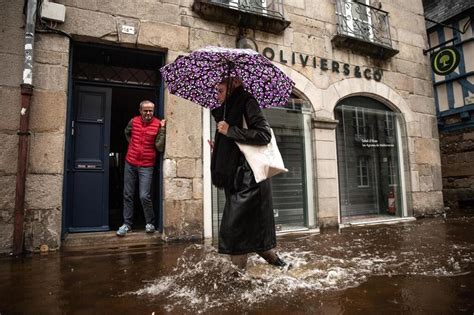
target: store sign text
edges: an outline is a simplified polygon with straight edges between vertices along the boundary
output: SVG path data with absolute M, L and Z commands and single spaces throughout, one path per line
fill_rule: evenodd
M 379 143 L 377 139 L 361 139 L 362 145 L 362 147 L 368 148 L 372 148 L 389 147 L 394 147 L 394 144 L 391 144 Z
M 374 68 L 374 69 L 359 67 L 361 66 L 352 66 L 348 64 L 324 58 L 292 52 L 290 57 L 284 55 L 284 51 L 280 50 L 277 55 L 271 47 L 265 47 L 262 52 L 263 56 L 272 61 L 276 61 L 285 64 L 291 63 L 291 65 L 300 64 L 304 67 L 308 66 L 315 68 L 319 68 L 324 71 L 331 71 L 337 73 L 341 73 L 348 77 L 353 71 L 354 77 L 359 78 L 363 77 L 368 80 L 374 79 L 376 81 L 381 81 L 383 73 L 383 69 Z

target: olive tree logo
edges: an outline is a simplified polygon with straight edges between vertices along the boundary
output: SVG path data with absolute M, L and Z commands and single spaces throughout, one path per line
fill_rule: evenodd
M 455 47 L 451 46 L 452 47 L 447 47 L 443 48 L 431 56 L 431 66 L 434 72 L 439 75 L 446 75 L 452 73 L 456 68 L 459 64 L 460 60 L 460 55 Z
M 448 63 L 451 59 L 449 55 L 443 55 L 440 59 L 440 61 L 442 65 L 443 69 L 445 67 L 448 67 L 449 64 Z

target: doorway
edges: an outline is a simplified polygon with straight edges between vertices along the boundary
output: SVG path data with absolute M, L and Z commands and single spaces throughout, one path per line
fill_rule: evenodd
M 73 47 L 72 95 L 68 112 L 68 124 L 71 128 L 67 132 L 66 187 L 64 196 L 66 205 L 65 218 L 65 232 L 76 232 L 107 231 L 117 229 L 123 222 L 123 185 L 124 163 L 128 145 L 124 135 L 124 130 L 131 118 L 139 114 L 139 103 L 144 100 L 149 100 L 155 103 L 155 117 L 163 117 L 163 95 L 158 70 L 163 64 L 163 54 L 114 47 L 76 43 Z M 161 190 L 162 176 L 161 172 L 162 156 L 158 153 L 152 190 L 156 221 L 155 226 L 162 231 Z M 136 195 L 134 211 L 134 228 L 144 228 L 145 222 L 140 202 Z
M 123 207 L 123 186 L 124 166 L 128 145 L 124 135 L 124 130 L 132 117 L 139 115 L 139 103 L 144 100 L 154 100 L 156 97 L 154 90 L 138 89 L 131 87 L 114 87 L 112 91 L 111 122 L 109 160 L 109 191 L 108 195 L 109 201 L 109 225 L 110 229 L 116 229 L 123 224 L 123 219 L 122 215 Z M 136 193 L 134 205 L 134 228 L 145 228 L 145 221 L 142 206 Z M 159 173 L 159 165 L 155 169 L 155 178 Z M 156 188 L 153 185 L 152 189 Z M 136 191 L 139 191 L 137 186 Z M 152 195 L 155 195 L 152 190 Z

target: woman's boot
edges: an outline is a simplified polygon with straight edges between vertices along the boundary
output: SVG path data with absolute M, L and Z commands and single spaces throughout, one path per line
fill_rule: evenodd
M 261 252 L 257 252 L 258 256 L 259 255 L 266 260 L 269 264 L 279 267 L 283 267 L 287 266 L 287 263 L 285 262 L 277 256 L 277 254 L 272 250 L 267 250 L 269 251 Z

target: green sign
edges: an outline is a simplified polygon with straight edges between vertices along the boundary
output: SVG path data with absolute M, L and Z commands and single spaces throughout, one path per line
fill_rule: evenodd
M 458 65 L 460 61 L 460 55 L 455 47 L 451 46 L 452 47 L 447 47 L 443 48 L 432 55 L 431 60 L 431 66 L 434 72 L 439 75 L 445 75 L 449 74 L 455 70 Z

